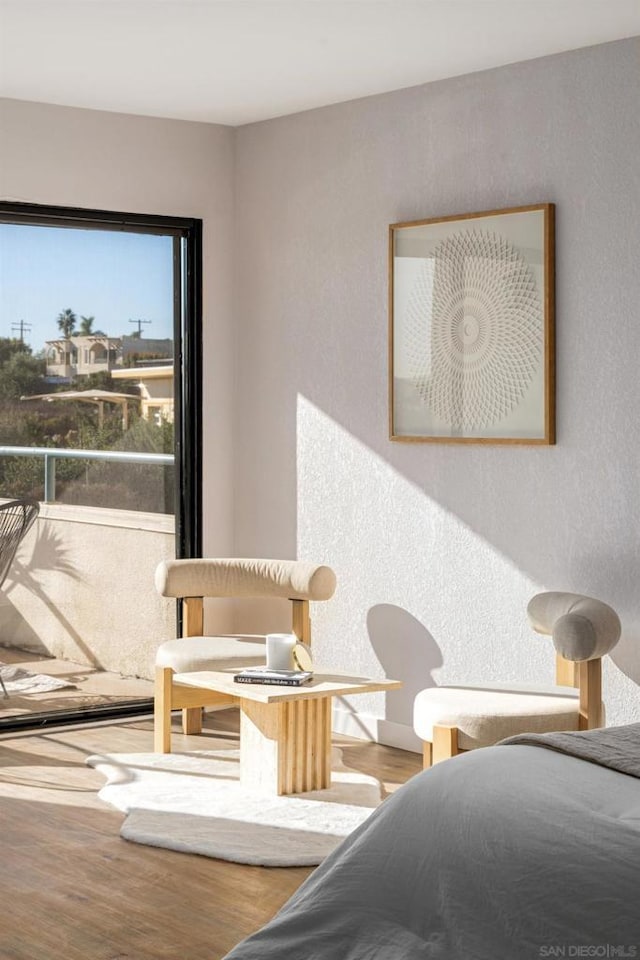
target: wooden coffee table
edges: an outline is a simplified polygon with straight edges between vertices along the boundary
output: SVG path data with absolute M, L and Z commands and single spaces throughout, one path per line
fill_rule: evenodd
M 233 677 L 237 670 L 223 671 L 204 671 L 174 675 L 173 684 L 201 687 L 238 698 L 241 712 L 240 741 L 240 781 L 244 786 L 271 794 L 285 795 L 329 788 L 331 780 L 331 727 L 332 697 L 395 689 L 402 686 L 402 681 L 369 679 L 341 673 L 316 673 L 310 682 L 299 687 L 261 684 L 241 684 L 234 682 Z

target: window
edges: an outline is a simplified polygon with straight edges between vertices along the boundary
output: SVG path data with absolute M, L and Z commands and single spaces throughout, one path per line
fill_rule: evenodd
M 125 680 L 148 678 L 149 656 L 139 649 L 145 638 L 154 645 L 163 639 L 151 624 L 135 621 L 143 613 L 135 598 L 139 578 L 152 591 L 153 577 L 148 568 L 168 547 L 157 545 L 165 530 L 170 531 L 172 556 L 201 555 L 201 221 L 0 202 L 0 313 L 11 321 L 11 336 L 0 336 L 0 499 L 30 494 L 42 501 L 39 540 L 21 563 L 11 589 L 12 602 L 0 610 L 0 631 L 26 646 L 42 648 L 44 673 L 48 656 L 114 674 Z M 104 716 L 104 701 L 114 714 L 149 709 L 149 696 L 105 695 L 98 715 Z M 0 728 L 47 722 L 52 699 L 46 714 L 31 710 L 20 717 L 0 701 Z M 143 382 L 162 392 L 144 416 Z M 114 658 L 117 646 L 126 654 L 120 665 Z M 3 630 L 3 616 L 13 617 L 10 630 Z M 93 717 L 85 697 L 81 714 Z M 63 697 L 68 712 L 74 696 Z M 128 281 L 135 272 L 145 283 Z M 66 276 L 65 295 L 57 281 Z M 130 614 L 122 608 L 132 599 Z

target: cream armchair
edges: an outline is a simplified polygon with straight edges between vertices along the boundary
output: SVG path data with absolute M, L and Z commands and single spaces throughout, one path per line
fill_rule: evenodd
M 336 584 L 335 573 L 328 567 L 307 562 L 263 559 L 183 559 L 160 563 L 156 571 L 156 588 L 161 595 L 183 600 L 183 637 L 163 643 L 157 651 L 154 705 L 154 749 L 167 754 L 171 749 L 171 710 L 182 709 L 183 732 L 189 734 L 202 732 L 202 707 L 231 705 L 237 701 L 236 697 L 193 686 L 180 679 L 181 675 L 210 670 L 238 669 L 264 663 L 266 652 L 264 636 L 205 636 L 203 622 L 203 598 L 241 598 L 288 599 L 292 605 L 292 630 L 301 642 L 311 644 L 310 602 L 326 601 L 333 595 Z
M 556 687 L 540 689 L 511 683 L 500 686 L 442 686 L 425 689 L 416 696 L 414 703 L 414 728 L 424 745 L 424 767 L 464 751 L 493 744 L 512 735 L 596 728 L 605 724 L 601 690 L 601 659 L 617 644 L 621 631 L 620 621 L 614 610 L 603 602 L 586 596 L 561 592 L 545 592 L 532 597 L 527 609 L 530 622 L 536 632 L 551 636 L 556 652 Z

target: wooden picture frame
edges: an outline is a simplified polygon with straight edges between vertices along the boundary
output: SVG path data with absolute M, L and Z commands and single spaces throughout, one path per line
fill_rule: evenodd
M 394 224 L 389 226 L 389 401 L 390 437 L 392 441 L 554 445 L 555 439 L 554 250 L 554 204 L 541 204 Z

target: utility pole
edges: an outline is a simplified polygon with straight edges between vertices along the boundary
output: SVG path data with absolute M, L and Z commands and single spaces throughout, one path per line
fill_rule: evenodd
M 21 343 L 24 343 L 24 336 L 25 332 L 28 333 L 31 331 L 31 324 L 24 321 L 22 318 L 18 323 L 10 325 L 12 332 L 14 331 L 19 332 L 19 339 Z
M 133 323 L 138 325 L 138 338 L 142 338 L 142 324 L 149 324 L 153 322 L 150 320 L 137 319 L 135 320 L 130 319 L 128 322 Z

